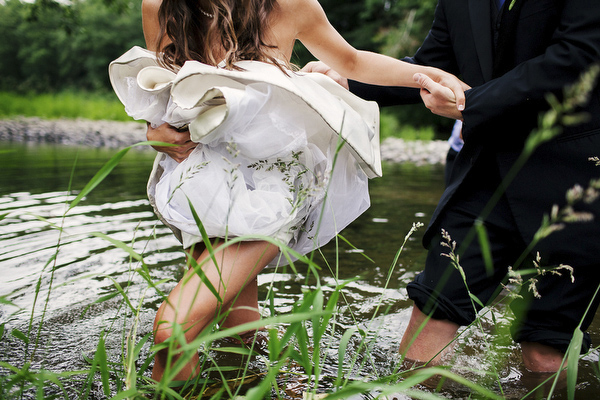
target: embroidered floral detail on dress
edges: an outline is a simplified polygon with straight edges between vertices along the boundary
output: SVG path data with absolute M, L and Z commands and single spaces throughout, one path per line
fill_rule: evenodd
M 291 153 L 291 160 L 284 160 L 280 158 L 273 160 L 260 160 L 249 165 L 248 168 L 259 170 L 271 171 L 276 170 L 283 174 L 283 181 L 287 186 L 290 192 L 291 193 L 295 194 L 295 199 L 288 196 L 288 200 L 292 206 L 297 207 L 309 196 L 310 189 L 305 187 L 303 183 L 296 184 L 298 183 L 300 177 L 309 171 L 299 160 L 303 152 L 301 151 Z
M 181 174 L 179 180 L 179 184 L 175 187 L 173 189 L 169 198 L 168 199 L 167 203 L 170 203 L 176 191 L 180 189 L 185 182 L 193 177 L 198 173 L 211 162 L 207 161 L 206 162 L 195 164 L 191 166 L 183 172 Z

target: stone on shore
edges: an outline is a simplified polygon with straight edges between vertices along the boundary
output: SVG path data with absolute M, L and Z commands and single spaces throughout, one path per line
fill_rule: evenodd
M 449 145 L 447 141 L 442 140 L 420 141 L 422 140 L 408 141 L 395 137 L 391 137 L 384 140 L 381 145 L 381 155 L 383 161 L 395 163 L 413 163 L 417 165 L 440 164 L 445 164 L 446 160 L 446 155 L 449 149 Z
M 5 141 L 51 143 L 70 145 L 78 145 L 94 147 L 106 147 L 115 148 L 128 146 L 135 143 L 146 140 L 146 125 L 138 122 L 95 121 L 80 119 L 67 119 L 47 120 L 36 118 L 17 118 L 13 119 L 0 120 L 0 140 Z

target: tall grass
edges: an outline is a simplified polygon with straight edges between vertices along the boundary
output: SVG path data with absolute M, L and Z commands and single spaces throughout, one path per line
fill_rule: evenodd
M 354 326 L 342 327 L 338 320 L 346 312 L 345 291 L 349 282 L 336 280 L 333 286 L 321 285 L 323 273 L 337 277 L 338 261 L 321 259 L 318 251 L 309 256 L 302 256 L 283 246 L 283 256 L 298 258 L 287 267 L 296 273 L 301 265 L 308 273 L 302 298 L 296 302 L 289 313 L 277 315 L 273 304 L 274 292 L 271 285 L 265 305 L 270 315 L 262 320 L 223 330 L 215 323 L 188 344 L 183 337 L 183 330 L 176 327 L 172 340 L 151 348 L 150 354 L 143 354 L 142 350 L 151 340 L 150 334 L 140 337 L 138 333 L 139 317 L 144 300 L 133 301 L 124 287 L 114 280 L 114 293 L 93 301 L 98 304 L 119 296 L 121 307 L 131 313 L 127 329 L 122 330 L 112 324 L 99 335 L 95 353 L 87 359 L 88 367 L 82 370 L 58 372 L 31 368 L 41 333 L 33 329 L 33 309 L 27 333 L 16 330 L 7 333 L 5 324 L 0 325 L 0 340 L 6 340 L 8 335 L 24 343 L 27 351 L 20 367 L 0 360 L 0 397 L 4 399 L 31 398 L 73 398 L 73 386 L 78 399 L 93 399 L 99 396 L 93 388 L 100 387 L 100 397 L 115 399 L 263 399 L 267 398 L 344 399 L 358 395 L 367 398 L 391 399 L 398 394 L 418 399 L 447 398 L 442 385 L 427 390 L 422 384 L 428 384 L 434 379 L 453 382 L 471 393 L 469 397 L 484 399 L 504 399 L 501 379 L 497 370 L 475 372 L 484 378 L 476 381 L 467 377 L 470 371 L 444 366 L 433 367 L 425 365 L 404 369 L 401 358 L 390 361 L 390 372 L 384 376 L 361 377 L 357 372 L 373 363 L 374 338 L 378 331 L 369 324 L 354 319 Z M 163 282 L 156 282 L 151 278 L 143 255 L 135 251 L 131 245 L 107 236 L 99 231 L 96 235 L 126 252 L 130 259 L 131 273 L 140 275 L 147 284 L 146 291 L 156 291 L 165 296 L 159 288 Z M 533 135 L 524 154 L 556 135 L 555 125 L 572 110 L 552 101 L 553 109 L 542 120 L 539 131 Z M 132 146 L 122 150 L 110 159 L 68 205 L 62 219 L 106 178 Z M 165 346 L 178 354 L 159 383 L 149 378 L 152 354 Z M 568 353 L 567 383 L 569 398 L 574 398 L 581 337 L 576 331 Z M 198 351 L 201 355 L 200 360 L 202 372 L 199 377 L 185 382 L 174 382 L 172 376 Z M 231 346 L 226 340 L 249 330 L 255 330 L 266 326 L 267 345 L 261 349 L 260 335 L 246 346 Z M 485 307 L 474 323 L 460 332 L 460 336 L 486 329 L 483 322 L 490 314 L 494 321 L 497 313 L 509 313 L 504 306 Z M 41 276 L 35 291 L 39 299 L 46 290 L 48 295 L 34 307 L 46 308 L 53 281 L 47 282 Z M 230 353 L 240 357 L 239 367 L 219 365 L 218 353 Z M 105 340 L 112 335 L 120 335 L 122 344 L 117 354 L 109 354 Z M 405 243 L 419 226 L 411 227 L 390 266 L 386 287 Z M 473 232 L 473 240 L 480 240 L 484 247 L 489 246 L 484 228 L 478 225 Z M 502 351 L 495 350 L 496 342 L 490 342 L 488 352 L 497 355 L 492 362 L 502 363 Z M 533 277 L 522 279 L 518 284 L 528 284 L 543 271 L 535 269 L 521 272 L 522 276 L 531 271 Z M 294 398 L 284 388 L 290 381 L 302 389 Z M 338 373 L 332 377 L 323 373 L 325 363 L 336 367 Z M 56 254 L 48 260 L 43 273 L 53 273 Z M 190 265 L 202 279 L 202 266 L 190 260 Z M 236 238 L 225 242 L 223 246 L 231 246 L 248 238 Z M 449 237 L 448 256 L 453 257 L 456 250 Z M 554 222 L 550 218 L 539 232 L 552 233 L 546 228 Z M 558 378 L 557 374 L 550 378 L 552 394 Z M 0 298 L 1 303 L 12 304 L 8 296 Z M 337 360 L 328 360 L 333 350 L 337 353 Z M 204 234 L 205 245 L 210 249 L 212 244 Z M 455 268 L 460 268 L 459 258 L 453 258 Z M 549 215 L 559 218 L 563 215 L 558 211 Z M 56 253 L 61 246 L 60 240 L 56 245 Z M 54 225 L 55 229 L 62 231 L 62 226 Z M 222 319 L 225 315 L 218 315 L 215 321 Z M 478 300 L 473 296 L 474 308 Z

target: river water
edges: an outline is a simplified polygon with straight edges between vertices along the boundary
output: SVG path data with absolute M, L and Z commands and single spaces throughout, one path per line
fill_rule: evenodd
M 111 297 L 117 284 L 124 290 L 133 305 L 140 308 L 138 337 L 148 333 L 161 298 L 135 270 L 139 265 L 132 261 L 127 253 L 94 233 L 98 232 L 128 244 L 142 255 L 153 281 L 167 280 L 158 287 L 167 292 L 182 275 L 185 261 L 179 244 L 167 228 L 157 221 L 146 200 L 145 187 L 154 156 L 153 150 L 131 150 L 109 176 L 76 207 L 66 213 L 66 204 L 117 150 L 34 144 L 0 143 L 0 297 L 0 321 L 4 326 L 4 334 L 0 342 L 0 361 L 19 367 L 30 361 L 33 369 L 41 368 L 57 372 L 90 368 L 84 358 L 94 354 L 101 332 L 107 331 L 106 342 L 109 358 L 118 363 L 124 334 L 130 328 L 132 312 L 124 305 L 121 296 Z M 371 379 L 391 374 L 398 359 L 397 350 L 401 335 L 408 321 L 410 304 L 405 291 L 406 284 L 423 268 L 425 252 L 420 243 L 424 227 L 410 237 L 395 265 L 393 261 L 414 222 L 426 224 L 442 191 L 443 167 L 388 163 L 384 168 L 384 177 L 371 182 L 372 207 L 341 234 L 354 246 L 341 242 L 326 245 L 322 253 L 336 271 L 324 269 L 320 272 L 322 284 L 335 285 L 336 280 L 357 279 L 344 289 L 339 324 L 348 327 L 354 325 L 373 333 L 372 362 L 354 375 Z M 483 329 L 472 329 L 460 338 L 452 364 L 460 368 L 460 374 L 478 382 L 486 382 L 483 372 L 495 368 L 507 398 L 522 398 L 526 392 L 518 348 L 506 337 L 494 340 L 496 330 L 505 332 L 509 317 L 499 311 L 494 319 L 483 317 Z M 264 297 L 271 282 L 278 282 L 276 312 L 284 314 L 301 296 L 307 273 L 300 268 L 297 272 L 267 270 L 259 276 L 260 294 Z M 580 362 L 577 398 L 597 398 L 600 394 L 597 352 L 592 352 Z M 449 387 L 443 394 L 449 398 L 469 397 L 463 389 Z M 598 317 L 591 329 L 594 344 L 600 343 L 600 322 Z M 337 359 L 324 366 L 324 374 L 336 375 Z M 29 337 L 29 344 L 11 334 L 15 329 Z M 70 384 L 76 393 L 78 383 L 74 379 Z M 567 398 L 560 390 L 556 398 Z M 379 305 L 382 312 L 373 315 Z

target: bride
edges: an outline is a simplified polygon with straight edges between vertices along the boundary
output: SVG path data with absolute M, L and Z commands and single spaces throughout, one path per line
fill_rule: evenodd
M 169 346 L 179 328 L 190 343 L 208 326 L 232 327 L 259 319 L 256 276 L 266 265 L 288 263 L 293 257 L 283 258 L 284 247 L 303 255 L 326 243 L 369 207 L 367 179 L 381 175 L 378 141 L 378 111 L 376 105 L 357 98 L 321 74 L 299 74 L 290 63 L 295 41 L 300 40 L 314 56 L 349 78 L 373 84 L 418 87 L 412 76 L 423 73 L 443 85 L 449 102 L 464 105 L 463 84 L 452 75 L 433 68 L 409 64 L 379 54 L 353 49 L 332 26 L 317 0 L 143 0 L 143 28 L 148 50 L 133 48 L 109 66 L 112 85 L 131 117 L 148 121 L 148 137 L 157 140 L 180 135 L 186 145 L 174 149 L 160 148 L 148 187 L 150 199 L 159 217 L 173 230 L 215 289 L 211 291 L 192 267 L 159 307 L 154 324 L 154 343 L 166 345 L 156 353 L 152 377 L 158 381 L 166 374 L 179 381 L 199 374 L 197 354 L 175 371 L 172 367 L 179 356 L 176 349 L 184 343 Z M 215 248 L 212 256 L 206 248 L 196 217 Z M 232 244 L 230 238 L 242 238 Z

